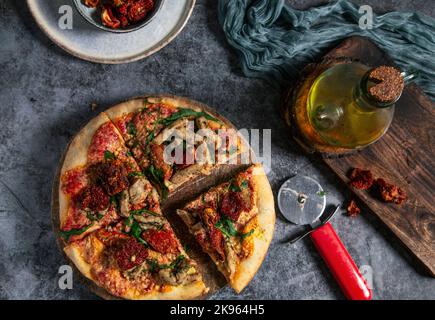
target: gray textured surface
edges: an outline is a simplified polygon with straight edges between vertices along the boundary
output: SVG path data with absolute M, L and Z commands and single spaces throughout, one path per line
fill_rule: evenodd
M 163 50 L 143 61 L 125 65 L 99 65 L 81 61 L 68 55 L 51 43 L 36 26 L 24 5 L 24 1 L 9 1 L 0 2 L 0 62 L 3 68 L 0 77 L 0 298 L 63 299 L 83 299 L 96 297 L 76 281 L 73 290 L 61 291 L 57 286 L 59 266 L 64 263 L 55 241 L 50 222 L 50 205 L 51 183 L 61 154 L 71 136 L 100 110 L 121 100 L 144 93 L 170 93 L 189 97 L 211 105 L 241 128 L 272 128 L 273 171 L 269 176 L 275 192 L 285 178 L 297 172 L 314 176 L 324 185 L 331 203 L 340 203 L 350 194 L 325 167 L 305 157 L 289 140 L 283 122 L 275 111 L 280 95 L 260 80 L 242 78 L 237 67 L 237 59 L 222 37 L 216 18 L 216 0 L 199 0 L 189 23 L 180 36 Z M 228 287 L 213 295 L 213 299 L 343 299 L 340 291 L 308 239 L 291 246 L 282 242 L 298 228 L 283 221 L 278 213 L 275 236 L 265 262 L 250 285 L 238 296 Z M 354 220 L 339 213 L 332 223 L 358 265 L 370 265 L 373 270 L 374 299 L 401 299 L 435 298 L 435 280 L 425 276 L 395 239 L 376 219 L 365 212 Z M 386 1 L 367 1 L 382 11 L 396 8 L 421 11 L 434 16 L 433 1 Z M 318 1 L 300 1 L 293 1 L 300 9 Z M 95 101 L 100 108 L 93 112 L 89 105 Z

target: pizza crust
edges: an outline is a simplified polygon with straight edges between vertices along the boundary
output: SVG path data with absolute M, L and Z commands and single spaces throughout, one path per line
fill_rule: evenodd
M 238 293 L 242 291 L 252 279 L 260 267 L 267 253 L 268 249 L 273 237 L 275 222 L 275 207 L 273 194 L 266 175 L 262 166 L 260 165 L 256 165 L 253 170 L 253 177 L 257 186 L 257 196 L 258 218 L 259 235 L 256 231 L 254 238 L 254 250 L 252 255 L 246 259 L 241 261 L 237 268 L 235 273 L 232 278 L 230 283 L 233 289 Z

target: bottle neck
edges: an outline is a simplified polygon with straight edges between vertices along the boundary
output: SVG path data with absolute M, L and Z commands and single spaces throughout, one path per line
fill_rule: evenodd
M 371 111 L 378 109 L 390 108 L 394 105 L 395 101 L 390 102 L 386 103 L 385 102 L 381 102 L 375 99 L 369 94 L 368 90 L 370 86 L 374 85 L 374 83 L 370 83 L 368 79 L 368 71 L 363 77 L 356 87 L 354 91 L 354 99 L 359 107 L 366 110 Z

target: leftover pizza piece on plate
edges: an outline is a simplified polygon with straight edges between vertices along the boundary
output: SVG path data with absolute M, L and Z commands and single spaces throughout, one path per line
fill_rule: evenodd
M 259 268 L 265 256 L 272 238 L 275 220 L 274 203 L 273 195 L 269 184 L 261 165 L 253 165 L 230 180 L 211 189 L 186 205 L 177 212 L 201 246 L 204 251 L 209 255 L 234 289 L 239 292 L 248 284 Z
M 59 200 L 60 235 L 66 244 L 64 251 L 84 275 L 115 296 L 132 299 L 174 299 L 191 298 L 201 295 L 207 291 L 194 262 L 186 255 L 168 222 L 161 213 L 158 193 L 142 172 L 124 143 L 121 134 L 106 115 L 102 113 L 86 125 L 73 140 L 69 146 L 60 173 Z
M 228 128 L 224 122 L 207 112 L 197 105 L 193 105 L 187 100 L 179 98 L 171 98 L 150 97 L 132 100 L 118 105 L 105 111 L 121 133 L 132 153 L 142 170 L 157 187 L 164 198 L 169 193 L 200 175 L 209 175 L 215 167 L 222 163 L 237 162 L 237 158 L 248 149 L 242 139 L 234 129 Z

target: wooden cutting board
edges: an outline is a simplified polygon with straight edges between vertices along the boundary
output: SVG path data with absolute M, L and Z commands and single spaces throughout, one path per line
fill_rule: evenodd
M 324 157 L 324 161 L 337 175 L 344 183 L 348 183 L 347 174 L 351 168 L 356 167 L 370 169 L 376 177 L 380 177 L 403 188 L 408 193 L 408 200 L 403 205 L 387 204 L 378 200 L 363 190 L 353 190 L 356 196 L 383 222 L 426 268 L 431 276 L 435 276 L 435 146 L 435 104 L 423 92 L 418 86 L 412 84 L 406 87 L 400 100 L 396 103 L 395 116 L 391 127 L 383 138 L 371 146 L 356 153 L 340 157 L 330 158 Z M 358 60 L 372 67 L 384 64 L 394 65 L 389 57 L 367 38 L 359 37 L 353 37 L 346 40 L 326 55 L 327 58 L 340 58 L 344 57 Z

